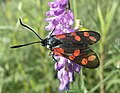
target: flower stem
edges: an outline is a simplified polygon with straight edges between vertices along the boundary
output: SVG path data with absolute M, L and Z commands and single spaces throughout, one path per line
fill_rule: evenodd
M 74 16 L 76 20 L 77 18 L 77 11 L 76 0 L 73 0 L 73 6 Z
M 81 88 L 84 92 L 85 93 L 85 91 L 87 91 L 85 84 L 84 79 L 82 68 L 81 69 L 81 75 L 80 73 L 81 77 L 80 76 L 81 80 Z

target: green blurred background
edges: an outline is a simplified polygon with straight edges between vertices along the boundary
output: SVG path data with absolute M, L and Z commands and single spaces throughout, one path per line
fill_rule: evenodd
M 47 24 L 45 21 L 46 13 L 49 9 L 48 2 L 54 0 L 0 0 L 0 93 L 58 93 L 59 81 L 56 76 L 56 71 L 54 71 L 54 63 L 52 59 L 48 54 L 50 51 L 46 50 L 46 48 L 42 47 L 38 44 L 18 49 L 10 49 L 10 46 L 18 44 L 22 44 L 33 41 L 37 41 L 39 39 L 35 35 L 26 29 L 23 28 L 19 23 L 18 18 L 22 18 L 23 21 L 30 26 L 43 38 L 49 33 L 44 29 Z M 120 62 L 120 0 L 70 0 L 71 4 L 71 7 L 74 12 L 76 18 L 81 19 L 84 25 L 84 27 L 97 31 L 101 34 L 101 39 L 98 44 L 96 44 L 92 47 L 99 57 L 101 61 L 101 64 L 99 68 L 92 70 L 87 69 L 83 67 L 80 74 L 75 74 L 75 82 L 70 84 L 70 89 L 69 93 L 86 93 L 86 91 L 93 93 L 120 93 L 120 74 L 119 70 Z

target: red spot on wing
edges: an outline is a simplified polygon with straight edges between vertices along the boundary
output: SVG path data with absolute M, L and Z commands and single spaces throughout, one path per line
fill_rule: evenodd
M 89 36 L 89 33 L 88 32 L 84 32 L 84 36 L 87 37 Z
M 65 38 L 67 36 L 63 34 L 60 35 L 56 35 L 56 38 Z
M 76 39 L 74 40 L 81 41 L 81 37 L 77 35 L 74 37 Z
M 72 32 L 71 34 L 74 38 L 75 40 L 80 41 L 81 41 L 81 37 L 76 34 L 76 32 Z
M 60 48 L 54 48 L 55 51 L 63 54 L 64 53 L 64 49 Z
M 94 61 L 96 57 L 95 55 L 92 55 L 88 57 L 88 61 Z
M 76 57 L 72 55 L 70 56 L 69 57 L 70 60 L 74 60 L 75 58 Z
M 76 32 L 72 32 L 71 34 L 72 36 L 76 36 L 77 35 Z
M 59 56 L 62 56 L 62 54 L 58 52 L 55 52 L 53 53 Z
M 86 58 L 83 58 L 81 62 L 82 65 L 86 65 L 88 62 Z
M 80 50 L 78 49 L 79 50 L 75 50 L 73 54 L 75 56 L 79 56 L 80 54 Z
M 54 48 L 53 51 L 53 53 L 57 55 L 62 56 L 63 52 L 64 54 L 64 49 L 60 48 Z
M 91 36 L 89 36 L 89 39 L 95 42 L 96 41 L 97 41 L 95 37 Z

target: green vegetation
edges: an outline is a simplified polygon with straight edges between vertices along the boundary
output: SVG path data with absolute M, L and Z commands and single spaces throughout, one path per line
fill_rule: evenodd
M 33 41 L 37 41 L 39 39 L 35 35 L 26 29 L 22 27 L 19 23 L 18 18 L 22 18 L 24 23 L 29 25 L 43 38 L 49 33 L 44 29 L 47 24 L 45 21 L 46 16 L 45 15 L 49 9 L 48 2 L 53 0 L 0 0 L 0 93 L 58 93 L 59 81 L 56 77 L 56 72 L 54 69 L 54 63 L 52 59 L 48 54 L 50 51 L 43 47 L 38 44 L 18 49 L 10 49 L 10 46 L 18 44 L 22 44 Z M 88 90 L 88 93 L 119 93 L 120 89 L 120 68 L 117 68 L 118 64 L 120 65 L 120 5 L 120 0 L 70 0 L 71 3 L 71 7 L 75 13 L 75 17 L 82 20 L 84 27 L 97 31 L 101 34 L 101 38 L 100 42 L 92 47 L 97 54 L 98 54 L 101 61 L 101 64 L 99 68 L 92 70 L 87 69 L 83 67 L 80 74 L 81 75 L 75 74 L 75 82 L 70 84 L 70 88 L 71 90 L 67 93 L 86 93 Z

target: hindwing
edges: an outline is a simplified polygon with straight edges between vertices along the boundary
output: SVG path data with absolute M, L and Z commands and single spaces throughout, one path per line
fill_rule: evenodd
M 94 51 L 89 48 L 87 49 L 74 49 L 76 50 L 72 49 L 68 51 L 66 49 L 62 48 L 54 48 L 53 51 L 54 54 L 60 56 L 62 56 L 74 62 L 75 63 L 76 63 L 84 67 L 89 68 L 97 68 L 99 65 L 99 61 L 98 57 Z

